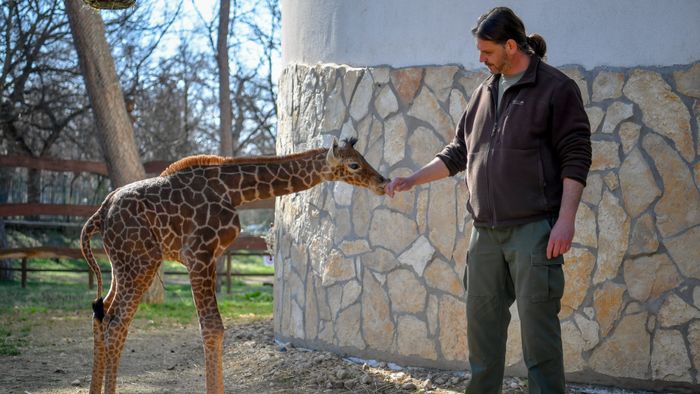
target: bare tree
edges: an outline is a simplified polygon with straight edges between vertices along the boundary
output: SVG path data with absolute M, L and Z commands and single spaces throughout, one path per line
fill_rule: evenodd
M 230 80 L 228 39 L 230 7 L 231 3 L 230 0 L 221 0 L 219 16 L 219 20 L 216 57 L 219 70 L 219 79 L 220 137 L 220 154 L 223 156 L 233 156 L 234 148 L 234 143 L 238 142 L 233 139 L 231 126 L 232 114 L 230 91 Z
M 250 154 L 270 154 L 274 152 L 276 113 L 276 87 L 274 81 L 272 66 L 274 58 L 279 54 L 279 34 L 280 18 L 278 0 L 240 0 L 234 2 L 231 19 L 228 25 L 228 53 L 236 53 L 234 57 L 230 58 L 228 64 L 230 71 L 231 129 L 233 149 L 233 155 Z M 221 52 L 221 24 L 217 30 L 218 36 L 214 41 L 214 20 L 207 21 L 200 13 L 201 31 L 206 32 L 211 51 L 215 54 L 218 62 Z M 225 89 L 221 81 L 218 88 Z
M 79 0 L 65 0 L 66 9 L 81 69 L 97 126 L 97 134 L 105 159 L 113 186 L 118 187 L 145 178 L 145 171 L 138 154 L 131 122 L 128 114 L 115 68 L 111 52 L 106 40 L 104 23 L 99 14 L 86 6 Z M 164 288 L 155 280 L 144 297 L 144 301 L 154 303 L 164 301 Z

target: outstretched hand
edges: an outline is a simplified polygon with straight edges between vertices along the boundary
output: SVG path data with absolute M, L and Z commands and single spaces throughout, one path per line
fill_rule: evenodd
M 396 192 L 400 192 L 405 191 L 412 189 L 414 185 L 410 178 L 406 177 L 397 177 L 392 179 L 389 183 L 385 185 L 385 193 L 389 196 L 393 198 Z

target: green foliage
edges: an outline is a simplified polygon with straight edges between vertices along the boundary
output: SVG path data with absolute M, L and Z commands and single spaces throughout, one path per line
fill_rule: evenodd
M 231 294 L 218 294 L 217 299 L 221 315 L 224 320 L 232 320 L 256 318 L 269 318 L 272 314 L 272 287 L 260 285 L 249 285 L 235 280 Z M 193 323 L 197 321 L 197 315 L 189 285 L 167 284 L 166 289 L 166 302 L 162 304 L 141 304 L 135 318 L 152 321 L 157 324 L 172 322 L 182 324 Z
M 17 340 L 13 340 L 12 333 L 8 329 L 4 327 L 0 327 L 0 356 L 12 356 L 19 355 L 20 353 Z

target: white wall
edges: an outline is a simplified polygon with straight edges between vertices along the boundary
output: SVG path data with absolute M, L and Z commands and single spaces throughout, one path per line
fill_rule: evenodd
M 495 5 L 492 1 L 444 0 L 282 0 L 282 50 L 284 63 L 331 63 L 367 66 L 389 65 L 395 67 L 426 65 L 461 64 L 468 69 L 481 68 L 470 31 L 479 16 Z M 662 66 L 691 63 L 700 60 L 700 0 L 531 0 L 527 1 L 504 1 L 499 4 L 511 7 L 523 19 L 528 33 L 540 33 L 548 43 L 548 62 L 556 66 L 578 64 L 588 69 L 598 66 Z

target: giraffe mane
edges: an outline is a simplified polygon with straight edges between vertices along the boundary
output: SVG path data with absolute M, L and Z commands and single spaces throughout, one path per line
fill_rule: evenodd
M 172 163 L 159 176 L 167 176 L 182 170 L 193 167 L 218 166 L 233 164 L 253 164 L 278 163 L 296 159 L 303 156 L 307 156 L 327 151 L 326 147 L 299 153 L 292 154 L 284 156 L 265 156 L 243 157 L 225 157 L 214 155 L 199 155 L 189 156 Z

